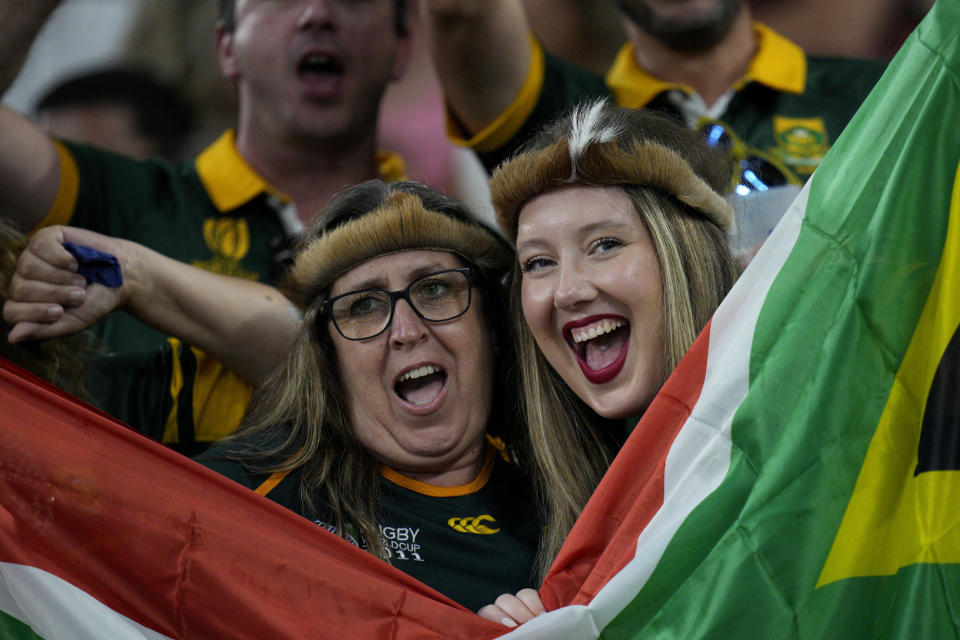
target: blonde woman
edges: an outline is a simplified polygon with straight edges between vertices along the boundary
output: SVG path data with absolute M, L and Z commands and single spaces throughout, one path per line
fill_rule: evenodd
M 622 109 L 600 101 L 583 106 L 545 130 L 492 174 L 491 191 L 501 230 L 517 247 L 512 297 L 522 382 L 521 395 L 534 453 L 534 472 L 546 523 L 539 561 L 544 574 L 617 449 L 734 282 L 739 270 L 726 242 L 734 214 L 724 197 L 732 172 L 729 159 L 712 151 L 694 132 L 650 112 Z M 506 595 L 481 613 L 513 625 L 543 611 L 533 591 L 515 597 Z

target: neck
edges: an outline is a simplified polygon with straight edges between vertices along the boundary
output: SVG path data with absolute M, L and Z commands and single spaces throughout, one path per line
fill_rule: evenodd
M 241 127 L 237 132 L 236 143 L 238 151 L 251 166 L 270 184 L 293 199 L 300 219 L 307 224 L 314 214 L 322 209 L 331 197 L 345 186 L 379 177 L 375 156 L 376 152 L 376 143 L 374 131 L 360 140 L 354 138 L 347 144 L 340 140 L 316 142 L 263 140 L 249 129 Z
M 724 95 L 746 73 L 756 50 L 751 14 L 745 3 L 726 38 L 709 50 L 695 52 L 677 51 L 666 47 L 626 19 L 625 26 L 629 38 L 633 45 L 635 62 L 655 77 L 664 81 L 684 84 L 694 89 L 709 107 Z
M 454 464 L 441 471 L 431 472 L 395 469 L 399 473 L 414 480 L 438 487 L 451 487 L 465 485 L 474 481 L 480 474 L 486 460 L 487 445 L 485 440 L 471 449 Z

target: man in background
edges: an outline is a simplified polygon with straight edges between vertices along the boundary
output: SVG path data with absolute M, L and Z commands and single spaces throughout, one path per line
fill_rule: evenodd
M 397 179 L 405 174 L 401 158 L 378 150 L 376 122 L 385 87 L 403 73 L 409 47 L 404 0 L 289 0 L 220 0 L 215 35 L 220 67 L 225 77 L 235 85 L 238 105 L 237 124 L 195 158 L 177 165 L 155 161 L 137 161 L 52 137 L 22 115 L 0 106 L 0 204 L 23 232 L 49 224 L 68 224 L 139 242 L 163 254 L 215 272 L 274 283 L 285 268 L 290 240 L 339 188 L 371 178 Z M 29 3 L 0 0 L 0 93 L 12 83 L 35 36 L 61 0 L 39 0 Z M 118 351 L 152 348 L 164 337 L 127 316 L 114 314 L 96 328 L 103 339 Z M 80 281 L 73 295 L 84 296 Z
M 606 76 L 572 66 L 546 52 L 530 33 L 521 0 L 423 0 L 422 6 L 434 60 L 449 106 L 450 136 L 475 150 L 489 169 L 496 165 L 532 132 L 572 105 L 590 97 L 610 97 L 624 107 L 657 109 L 705 131 L 705 140 L 728 149 L 741 163 L 741 169 L 769 182 L 756 188 L 806 181 L 886 66 L 880 62 L 807 56 L 799 47 L 753 19 L 746 0 L 617 0 L 627 39 Z M 744 176 L 736 175 L 731 179 L 740 184 Z

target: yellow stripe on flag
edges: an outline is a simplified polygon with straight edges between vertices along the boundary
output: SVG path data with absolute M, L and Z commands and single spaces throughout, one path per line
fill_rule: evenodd
M 933 380 L 944 353 L 960 324 L 960 169 L 958 165 L 953 188 L 945 245 L 932 289 L 894 382 L 836 537 L 818 581 L 817 587 L 850 577 L 893 575 L 902 567 L 920 563 L 960 563 L 960 471 L 926 471 L 915 475 L 923 418 Z

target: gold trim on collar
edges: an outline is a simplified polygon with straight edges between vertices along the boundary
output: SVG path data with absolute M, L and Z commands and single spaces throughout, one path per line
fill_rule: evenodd
M 433 497 L 452 497 L 468 495 L 481 490 L 488 482 L 493 470 L 495 459 L 495 448 L 488 444 L 485 461 L 479 474 L 472 482 L 457 486 L 437 486 L 416 480 L 403 475 L 391 468 L 381 465 L 380 472 L 383 477 L 393 483 L 412 491 Z
M 196 159 L 196 167 L 197 173 L 211 200 L 220 212 L 230 211 L 244 204 L 264 192 L 276 195 L 285 201 L 290 200 L 273 188 L 251 167 L 236 149 L 234 130 L 230 129 L 220 136 L 217 140 L 198 155 Z
M 399 154 L 389 151 L 379 151 L 376 155 L 377 170 L 380 178 L 386 182 L 398 181 L 407 179 L 405 163 L 403 159 Z
M 79 192 L 79 172 L 75 161 L 70 151 L 58 140 L 52 139 L 59 161 L 60 180 L 56 197 L 54 202 L 42 220 L 30 233 L 42 227 L 59 224 L 65 225 L 70 223 L 74 212 Z
M 749 82 L 754 81 L 780 91 L 799 94 L 804 92 L 807 68 L 806 56 L 800 47 L 763 24 L 755 22 L 753 28 L 757 43 L 757 50 L 746 73 L 733 87 L 738 90 Z M 627 42 L 619 51 L 606 77 L 606 82 L 613 92 L 618 105 L 631 108 L 639 108 L 645 106 L 662 92 L 672 89 L 678 89 L 689 95 L 695 91 L 685 84 L 667 82 L 653 76 L 637 64 L 634 56 L 632 43 Z
M 614 94 L 615 101 L 618 105 L 629 108 L 640 108 L 645 106 L 662 92 L 672 89 L 679 89 L 688 94 L 692 92 L 691 88 L 683 84 L 666 82 L 655 77 L 637 64 L 634 55 L 634 47 L 632 43 L 628 42 L 622 46 L 606 76 L 606 82 Z
M 754 31 L 758 47 L 747 73 L 736 85 L 737 90 L 750 81 L 755 81 L 777 90 L 790 93 L 802 94 L 805 88 L 807 69 L 807 61 L 803 50 L 797 45 L 765 25 L 754 22 Z
M 235 209 L 263 193 L 274 195 L 286 203 L 290 198 L 266 182 L 247 162 L 236 149 L 235 140 L 235 131 L 231 129 L 225 132 L 213 143 L 198 155 L 195 162 L 197 173 L 211 200 L 221 213 Z M 403 158 L 394 152 L 381 151 L 376 154 L 377 170 L 380 178 L 387 182 L 406 179 L 406 168 Z

